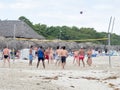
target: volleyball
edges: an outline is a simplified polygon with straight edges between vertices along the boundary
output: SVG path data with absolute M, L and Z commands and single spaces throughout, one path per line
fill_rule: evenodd
M 83 14 L 83 11 L 80 11 L 80 14 Z

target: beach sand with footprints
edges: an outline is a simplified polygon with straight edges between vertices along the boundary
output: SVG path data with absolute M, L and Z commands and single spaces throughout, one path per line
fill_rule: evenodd
M 40 64 L 39 68 L 36 68 L 36 61 L 38 60 L 34 60 L 33 65 L 34 66 L 29 66 L 28 64 L 28 60 L 19 60 L 17 59 L 13 62 L 11 59 L 11 67 L 9 68 L 8 69 L 7 62 L 5 67 L 3 67 L 3 62 L 4 61 L 0 60 L 0 90 L 120 90 L 120 56 L 112 56 L 111 59 L 111 67 L 109 67 L 109 57 L 107 56 L 101 56 L 97 57 L 94 57 L 92 66 L 88 66 L 87 63 L 85 67 L 82 66 L 82 62 L 79 68 L 75 62 L 73 65 L 73 58 L 68 56 L 66 66 L 65 65 L 65 70 L 62 70 L 60 66 L 55 66 L 55 64 L 54 63 L 50 63 L 49 66 L 46 61 L 46 69 L 44 69 L 42 68 L 42 64 Z M 86 63 L 86 59 L 85 57 L 85 61 Z

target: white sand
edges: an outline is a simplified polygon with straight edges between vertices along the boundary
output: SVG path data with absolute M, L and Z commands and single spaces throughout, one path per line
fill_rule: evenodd
M 87 64 L 86 67 L 84 67 L 82 66 L 82 62 L 80 67 L 78 67 L 76 63 L 74 64 L 72 64 L 72 59 L 71 57 L 67 58 L 67 63 L 64 71 L 63 69 L 62 71 L 61 67 L 57 67 L 53 64 L 49 64 L 49 66 L 46 61 L 46 69 L 43 69 L 40 63 L 40 66 L 37 70 L 36 66 L 36 60 L 34 60 L 33 65 L 34 66 L 28 66 L 28 61 L 26 60 L 17 60 L 13 63 L 12 59 L 11 62 L 11 66 L 12 67 L 8 68 L 7 63 L 5 67 L 2 66 L 3 61 L 1 59 L 0 62 L 0 90 L 120 90 L 120 56 L 115 56 L 111 57 L 111 59 L 112 67 L 109 67 L 109 58 L 106 56 L 99 56 L 101 57 L 97 57 L 93 58 L 93 64 L 90 68 Z M 85 61 L 86 63 L 86 59 L 85 57 Z

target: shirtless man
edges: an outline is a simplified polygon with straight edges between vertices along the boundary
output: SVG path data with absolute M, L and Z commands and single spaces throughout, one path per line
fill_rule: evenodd
M 63 46 L 61 52 L 61 59 L 62 69 L 64 69 L 66 63 L 66 59 L 68 55 L 68 52 L 65 48 L 65 46 Z
M 48 60 L 48 64 L 49 64 L 49 60 L 50 48 L 49 47 L 45 50 L 44 55 L 45 53 L 45 59 Z
M 84 56 L 85 56 L 85 52 L 83 47 L 81 47 L 79 51 L 79 55 L 78 66 L 80 66 L 80 59 L 82 61 L 83 65 L 83 67 L 85 67 Z
M 87 63 L 90 67 L 92 63 L 92 49 L 90 49 L 92 48 L 88 49 L 87 54 L 87 58 L 88 56 L 87 61 Z
M 59 64 L 58 65 L 59 67 L 61 60 L 60 62 L 61 58 L 61 50 L 59 46 L 57 46 L 55 58 L 56 62 L 55 65 Z
M 3 55 L 4 65 L 4 67 L 7 59 L 9 66 L 10 68 L 10 55 L 9 50 L 6 46 L 3 50 Z

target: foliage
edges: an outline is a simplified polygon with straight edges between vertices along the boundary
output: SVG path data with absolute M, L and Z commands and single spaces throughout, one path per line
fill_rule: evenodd
M 69 40 L 78 40 L 91 39 L 95 39 L 104 38 L 108 37 L 106 32 L 98 32 L 93 28 L 84 28 L 86 27 L 79 28 L 75 26 L 72 27 L 64 26 L 59 27 L 61 26 L 52 26 L 48 27 L 47 25 L 38 23 L 39 24 L 34 24 L 33 26 L 33 24 L 30 20 L 23 16 L 22 16 L 18 18 L 20 19 L 18 20 L 21 20 L 28 24 L 32 29 L 33 27 L 33 31 L 34 29 L 38 34 L 42 35 L 47 39 L 54 39 Z M 120 43 L 119 38 L 120 40 L 120 36 L 115 34 L 111 34 L 111 44 L 114 45 L 119 45 Z M 100 44 L 107 44 L 107 40 L 105 41 L 101 41 L 97 40 L 99 41 L 92 41 L 92 42 Z

